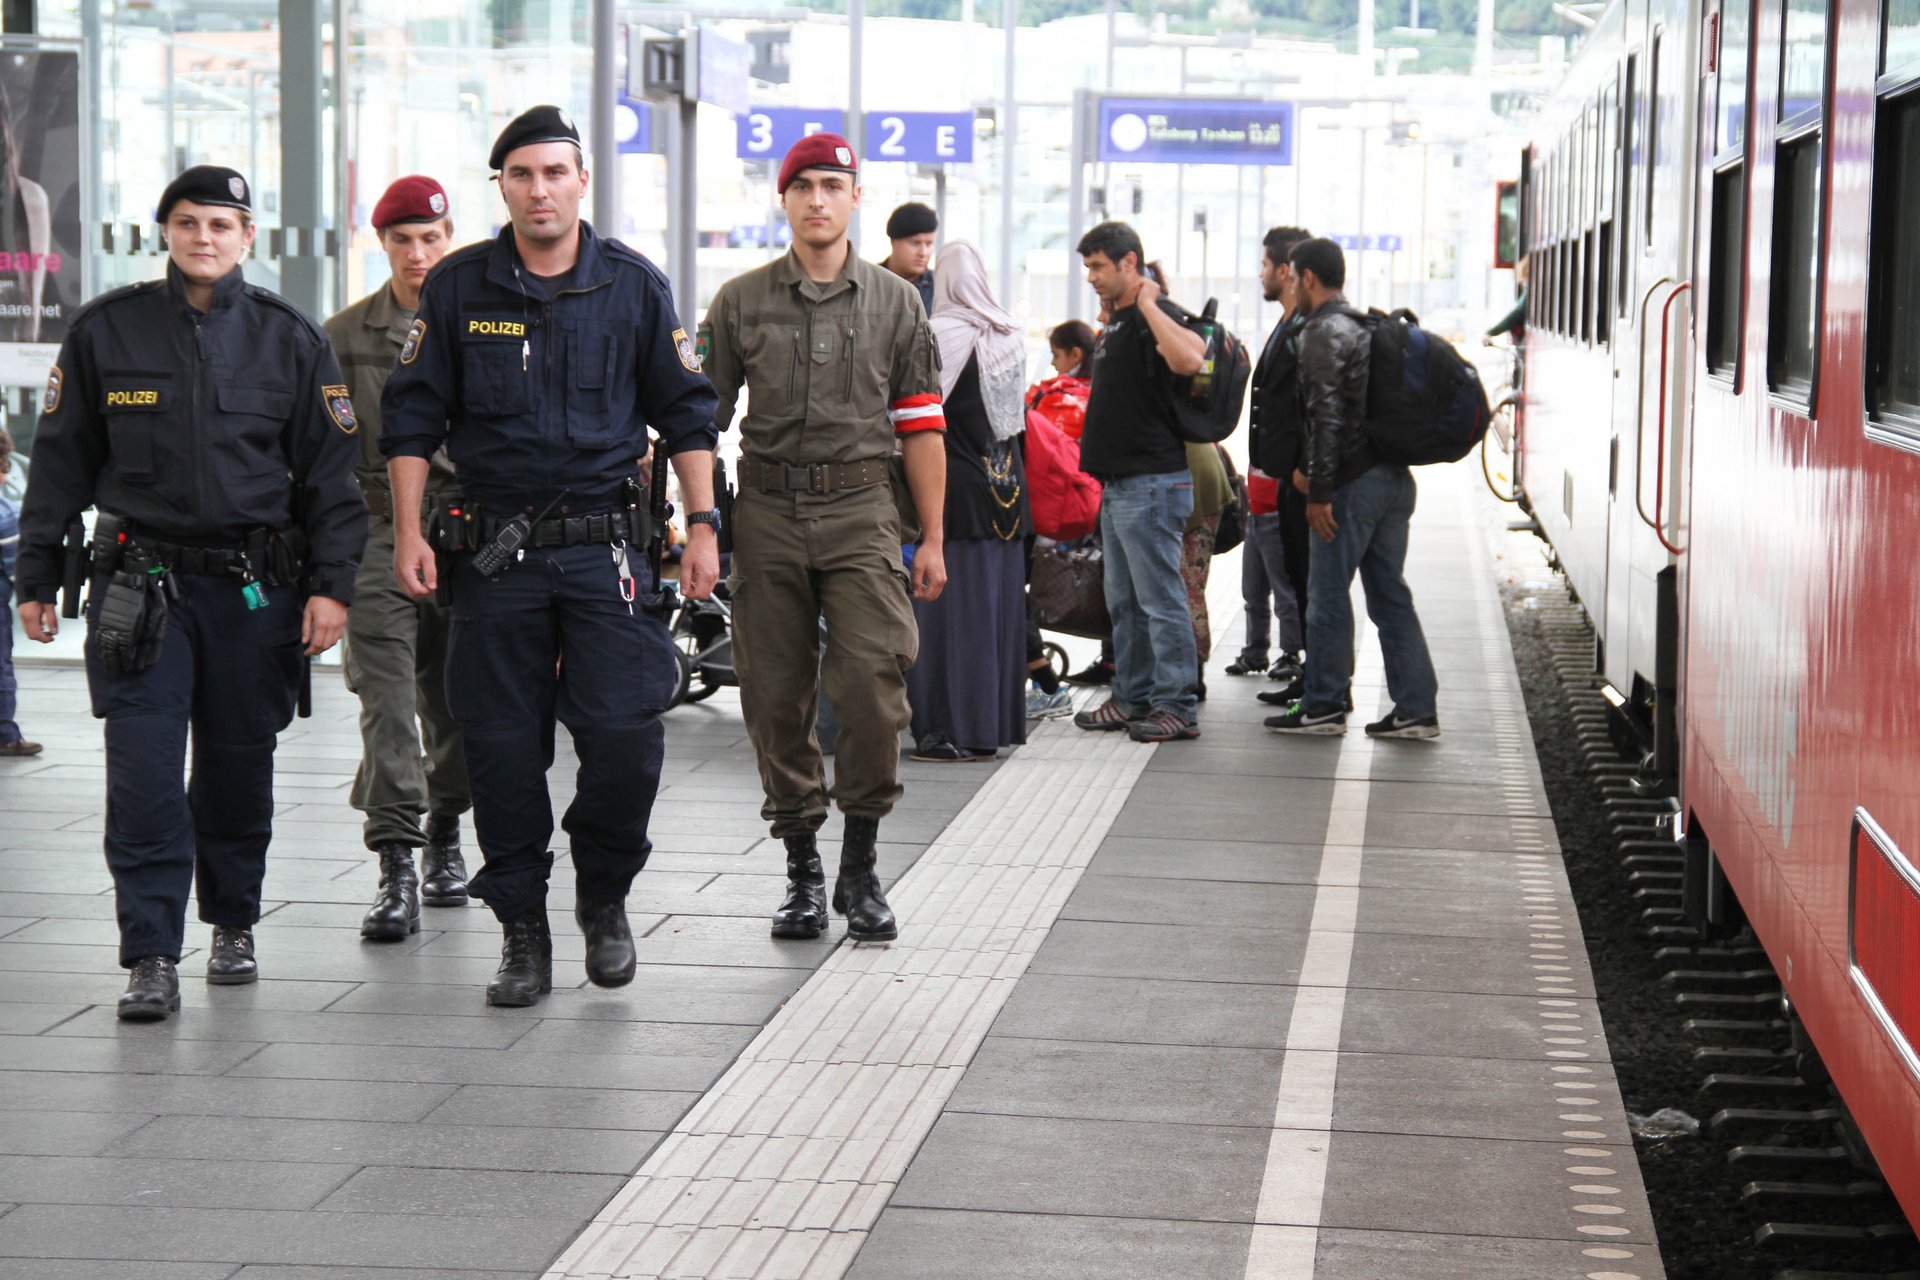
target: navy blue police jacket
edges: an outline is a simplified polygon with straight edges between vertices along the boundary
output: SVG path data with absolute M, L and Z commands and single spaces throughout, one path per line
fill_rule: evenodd
M 245 281 L 238 266 L 216 284 L 205 314 L 188 304 L 183 278 L 170 261 L 165 278 L 111 290 L 76 313 L 46 388 L 23 510 L 18 582 L 22 600 L 53 601 L 62 576 L 62 538 L 71 519 L 92 505 L 130 520 L 138 534 L 197 545 L 238 544 L 256 530 L 304 530 L 308 543 L 303 590 L 349 604 L 367 532 L 367 510 L 353 475 L 358 424 L 336 359 L 322 329 L 288 300 Z
M 383 394 L 380 445 L 384 456 L 429 459 L 445 441 L 465 497 L 485 511 L 538 511 L 565 492 L 567 512 L 586 513 L 611 508 L 646 450 L 649 426 L 661 439 L 665 456 L 715 447 L 717 396 L 701 371 L 692 341 L 676 316 L 667 280 L 653 264 L 621 243 L 603 240 L 582 220 L 578 260 L 569 276 L 549 281 L 533 275 L 520 260 L 510 225 L 493 240 L 453 252 L 436 265 L 423 284 L 421 304 Z

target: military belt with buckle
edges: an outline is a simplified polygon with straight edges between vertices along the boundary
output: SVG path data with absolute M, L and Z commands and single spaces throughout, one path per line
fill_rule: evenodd
M 801 493 L 822 494 L 885 483 L 890 479 L 887 459 L 869 459 L 852 462 L 815 463 L 803 466 L 786 465 L 743 456 L 739 462 L 738 477 L 742 487 L 765 493 Z

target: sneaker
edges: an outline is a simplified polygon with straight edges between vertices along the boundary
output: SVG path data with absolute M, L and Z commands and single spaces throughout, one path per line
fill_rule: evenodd
M 1071 696 L 1065 688 L 1058 689 L 1050 694 L 1035 688 L 1029 688 L 1026 699 L 1026 712 L 1028 720 L 1040 720 L 1058 718 L 1072 714 Z
M 1111 683 L 1114 673 L 1114 668 L 1112 664 L 1096 659 L 1080 671 L 1067 675 L 1065 679 L 1067 683 L 1084 686 L 1103 686 Z
M 1307 711 L 1303 702 L 1296 702 L 1286 713 L 1265 719 L 1264 724 L 1272 732 L 1289 734 L 1340 735 L 1346 732 L 1346 713 L 1342 711 L 1315 713 Z
M 1199 727 L 1178 714 L 1167 710 L 1156 710 L 1126 726 L 1130 737 L 1136 742 L 1153 743 L 1195 739 L 1200 736 Z
M 1304 667 L 1297 655 L 1289 653 L 1283 655 L 1266 668 L 1269 679 L 1286 684 L 1302 678 L 1304 674 Z
M 1265 704 L 1282 707 L 1290 707 L 1304 696 L 1304 681 L 1296 680 L 1279 689 L 1259 691 L 1255 696 L 1258 701 Z
M 1437 717 L 1404 718 L 1393 712 L 1380 720 L 1366 725 L 1364 730 L 1369 737 L 1397 739 L 1432 739 L 1441 735 Z
M 1110 697 L 1095 709 L 1076 713 L 1073 718 L 1074 725 L 1084 730 L 1097 731 L 1126 730 L 1137 717 L 1128 712 L 1114 699 Z
M 1226 674 L 1238 677 L 1254 675 L 1266 670 L 1269 664 L 1263 659 L 1248 659 L 1243 657 L 1228 664 L 1225 668 Z

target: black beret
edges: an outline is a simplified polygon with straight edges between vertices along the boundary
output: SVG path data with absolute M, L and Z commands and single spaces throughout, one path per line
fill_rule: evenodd
M 164 189 L 156 214 L 156 220 L 164 225 L 174 204 L 183 201 L 203 205 L 228 207 L 251 211 L 249 186 L 243 176 L 235 170 L 221 166 L 199 165 L 187 169 Z
M 900 239 L 937 232 L 938 220 L 934 210 L 922 203 L 910 202 L 900 206 L 893 211 L 886 224 L 886 233 L 889 239 Z
M 570 114 L 558 106 L 542 105 L 531 108 L 510 122 L 499 135 L 490 153 L 488 164 L 496 172 L 503 169 L 506 157 L 517 148 L 553 142 L 570 142 L 577 147 L 582 142 Z

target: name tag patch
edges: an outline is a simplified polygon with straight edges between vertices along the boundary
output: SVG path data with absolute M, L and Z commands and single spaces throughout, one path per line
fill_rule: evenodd
M 519 338 L 526 338 L 527 326 L 524 322 L 509 320 L 470 320 L 467 332 L 469 336 L 489 336 Z
M 343 385 L 326 385 L 321 388 L 321 395 L 329 415 L 341 431 L 350 435 L 356 434 L 358 426 L 348 388 Z
M 106 405 L 107 409 L 152 408 L 157 407 L 160 402 L 160 392 L 156 389 L 126 389 L 122 390 L 109 390 L 106 395 Z

